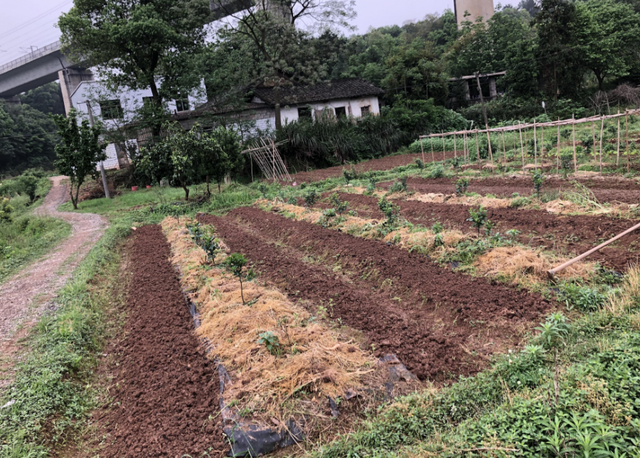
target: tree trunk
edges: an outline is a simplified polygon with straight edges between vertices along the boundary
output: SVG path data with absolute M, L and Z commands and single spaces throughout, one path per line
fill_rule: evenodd
M 152 97 L 155 105 L 158 111 L 160 111 L 162 107 L 162 99 L 159 94 L 157 86 L 155 82 L 152 77 L 150 84 L 150 89 L 152 93 Z M 156 138 L 161 135 L 161 120 L 155 119 L 157 114 L 158 113 L 154 113 L 151 128 L 153 137 Z
M 187 186 L 183 186 L 183 190 L 185 191 L 185 200 L 188 201 L 189 201 L 189 188 Z
M 278 102 L 275 106 L 275 125 L 276 131 L 280 131 L 282 128 L 281 107 L 281 106 Z
M 72 203 L 73 206 L 76 211 L 78 208 L 77 203 L 78 205 L 78 200 L 80 184 L 76 188 L 76 193 L 74 197 L 73 186 L 72 184 L 70 190 L 70 195 Z
M 218 189 L 220 195 L 221 192 L 221 185 L 219 181 L 218 183 Z
M 206 179 L 206 184 L 207 194 L 209 198 L 211 196 L 210 187 L 210 178 L 207 174 Z

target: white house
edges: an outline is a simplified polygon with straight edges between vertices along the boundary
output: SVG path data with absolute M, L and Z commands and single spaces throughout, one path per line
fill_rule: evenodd
M 283 125 L 304 118 L 317 121 L 321 116 L 359 118 L 369 115 L 380 115 L 379 95 L 385 94 L 383 90 L 360 78 L 336 80 L 305 86 L 295 86 L 276 89 L 269 87 L 259 87 L 252 90 L 253 96 L 250 102 L 238 107 L 230 108 L 209 103 L 191 112 L 179 113 L 173 116 L 187 129 L 196 122 L 208 124 L 200 119 L 221 117 L 254 122 L 256 128 L 266 131 L 275 129 L 276 106 L 279 102 L 281 109 L 281 117 Z
M 99 81 L 82 81 L 73 92 L 70 97 L 72 107 L 78 111 L 83 119 L 89 119 L 89 106 L 95 119 L 99 119 L 107 129 L 112 130 L 124 127 L 132 122 L 137 111 L 152 98 L 151 90 L 128 90 L 115 93 L 109 90 L 105 84 Z M 175 114 L 188 112 L 207 101 L 204 95 L 204 86 L 198 90 L 181 99 L 168 101 L 167 105 L 170 112 Z M 117 169 L 126 163 L 126 158 L 119 145 L 109 144 L 106 151 L 108 159 L 104 162 L 105 169 Z M 137 144 L 136 139 L 126 140 L 131 144 Z

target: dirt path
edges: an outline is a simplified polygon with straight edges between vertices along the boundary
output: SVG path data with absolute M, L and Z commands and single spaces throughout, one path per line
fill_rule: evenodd
M 33 214 L 41 216 L 49 216 L 62 219 L 72 225 L 72 233 L 58 248 L 30 266 L 23 270 L 0 286 L 0 356 L 0 389 L 7 384 L 13 365 L 12 363 L 17 349 L 16 342 L 37 322 L 38 318 L 44 311 L 55 308 L 54 300 L 59 290 L 69 278 L 79 263 L 103 233 L 107 226 L 107 221 L 99 215 L 61 212 L 56 209 L 68 199 L 68 186 L 62 183 L 65 177 L 52 177 L 53 186 L 43 203 Z

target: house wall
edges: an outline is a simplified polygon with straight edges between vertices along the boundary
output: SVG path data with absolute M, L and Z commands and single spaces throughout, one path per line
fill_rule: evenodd
M 70 97 L 72 105 L 79 113 L 79 121 L 89 118 L 89 110 L 86 103 L 89 101 L 94 118 L 101 121 L 106 129 L 116 129 L 132 121 L 138 109 L 142 107 L 144 97 L 151 97 L 151 90 L 125 90 L 115 94 L 107 89 L 103 82 L 95 81 L 82 81 Z M 115 120 L 103 120 L 99 101 L 104 100 L 112 100 L 119 99 L 123 110 L 123 118 Z M 105 169 L 114 169 L 121 168 L 115 144 L 109 144 L 106 151 L 108 158 L 104 163 Z M 194 94 L 188 96 L 190 111 L 205 101 L 197 94 L 202 91 L 194 91 Z M 172 100 L 167 102 L 168 109 L 173 113 L 176 109 L 176 102 Z
M 288 106 L 282 109 L 281 114 L 283 123 L 298 121 L 299 118 L 298 113 L 298 108 L 308 106 L 312 108 L 315 117 L 315 112 L 319 113 L 328 108 L 333 108 L 335 113 L 335 108 L 346 107 L 347 115 L 356 118 L 362 118 L 362 107 L 369 106 L 371 114 L 380 115 L 380 110 L 379 101 L 376 95 L 371 97 L 365 97 L 354 99 L 349 99 L 335 100 L 323 103 L 315 103 L 304 105 Z M 275 125 L 275 115 L 273 121 Z

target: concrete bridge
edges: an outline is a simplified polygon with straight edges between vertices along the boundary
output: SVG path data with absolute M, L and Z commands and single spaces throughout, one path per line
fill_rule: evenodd
M 67 113 L 71 107 L 70 96 L 82 81 L 93 80 L 93 75 L 90 70 L 84 67 L 82 63 L 71 62 L 61 51 L 61 43 L 58 41 L 36 50 L 20 58 L 0 66 L 0 97 L 9 100 L 21 93 L 54 81 L 59 80 Z M 212 22 L 248 8 L 253 5 L 253 0 L 227 0 L 222 2 L 222 7 L 218 1 L 211 0 Z

